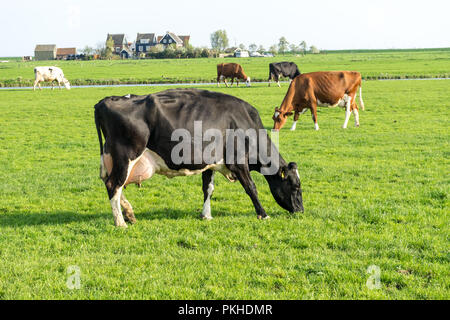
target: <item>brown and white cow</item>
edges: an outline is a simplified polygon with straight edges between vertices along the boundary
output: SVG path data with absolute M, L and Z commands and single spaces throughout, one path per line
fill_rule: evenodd
M 223 63 L 217 65 L 217 86 L 219 87 L 220 80 L 224 79 L 223 80 L 227 87 L 228 87 L 228 83 L 226 82 L 226 78 L 231 78 L 231 85 L 233 84 L 234 80 L 235 77 L 236 79 L 237 87 L 239 83 L 239 79 L 245 81 L 247 86 L 251 85 L 250 81 L 250 77 L 249 77 L 245 74 L 241 65 L 236 63 Z
M 290 130 L 295 130 L 297 121 L 300 115 L 310 109 L 314 123 L 315 130 L 319 130 L 317 119 L 317 106 L 326 107 L 334 107 L 339 106 L 345 108 L 346 112 L 345 121 L 342 128 L 346 128 L 352 111 L 355 117 L 355 126 L 359 127 L 359 118 L 358 107 L 355 100 L 358 87 L 359 87 L 359 104 L 364 111 L 364 105 L 362 99 L 362 94 L 361 85 L 362 79 L 360 73 L 355 71 L 332 71 L 330 72 L 315 72 L 302 74 L 298 76 L 293 80 L 283 101 L 280 108 L 275 108 L 275 112 L 273 117 L 274 123 L 273 130 L 278 130 L 282 128 L 289 116 L 295 112 L 293 125 Z

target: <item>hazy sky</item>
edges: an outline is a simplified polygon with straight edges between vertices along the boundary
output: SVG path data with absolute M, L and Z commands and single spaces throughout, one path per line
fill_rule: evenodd
M 266 47 L 276 43 L 282 35 L 291 43 L 299 44 L 303 40 L 321 49 L 398 48 L 450 47 L 450 0 L 340 0 L 336 1 L 326 0 L 291 1 L 281 0 L 239 0 L 208 1 L 204 0 L 147 1 L 135 0 L 108 1 L 84 0 L 50 0 L 26 1 L 2 1 L 0 8 L 0 33 L 2 41 L 0 48 L 0 56 L 13 56 L 32 55 L 36 44 L 55 44 L 59 47 L 73 47 L 82 48 L 86 45 L 95 47 L 106 40 L 106 33 L 125 33 L 129 41 L 134 41 L 138 32 L 143 33 L 152 32 L 162 35 L 168 30 L 181 35 L 191 34 L 191 44 L 195 46 L 210 46 L 210 34 L 217 29 L 226 29 L 231 45 L 243 43 L 247 46 L 252 43 Z

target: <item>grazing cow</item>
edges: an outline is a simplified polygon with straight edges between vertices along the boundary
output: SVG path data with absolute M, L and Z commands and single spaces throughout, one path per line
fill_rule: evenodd
M 280 62 L 278 63 L 270 63 L 269 66 L 269 80 L 268 78 L 269 83 L 268 86 L 270 87 L 271 83 L 271 79 L 277 82 L 278 87 L 280 87 L 280 85 L 279 80 L 281 76 L 290 78 L 290 82 L 296 77 L 302 73 L 299 70 L 297 65 L 293 62 Z
M 219 87 L 220 80 L 224 79 L 223 80 L 227 87 L 228 87 L 228 83 L 226 82 L 226 78 L 231 78 L 231 85 L 233 84 L 234 80 L 235 77 L 236 79 L 237 87 L 239 83 L 239 79 L 245 81 L 247 86 L 251 86 L 250 80 L 252 79 L 245 74 L 241 65 L 236 63 L 223 63 L 217 65 L 217 86 Z
M 359 118 L 358 107 L 355 100 L 358 87 L 359 87 L 359 104 L 364 111 L 364 105 L 362 99 L 362 95 L 361 84 L 362 80 L 360 72 L 350 71 L 336 71 L 334 72 L 316 72 L 303 74 L 297 77 L 293 80 L 283 101 L 280 108 L 275 108 L 273 119 L 274 121 L 274 130 L 278 130 L 282 128 L 289 116 L 295 112 L 294 121 L 291 130 L 295 130 L 298 117 L 308 109 L 311 111 L 313 121 L 314 121 L 315 130 L 319 130 L 317 119 L 317 106 L 326 107 L 345 107 L 346 113 L 345 121 L 343 125 L 344 130 L 346 128 L 352 111 L 355 117 L 355 126 L 359 127 Z
M 37 85 L 39 85 L 39 89 L 42 90 L 40 83 L 46 81 L 51 81 L 52 90 L 54 89 L 54 85 L 53 81 L 57 80 L 60 90 L 61 88 L 61 81 L 67 89 L 70 90 L 70 84 L 68 80 L 64 77 L 64 73 L 61 69 L 53 66 L 49 67 L 34 67 L 35 79 L 33 90 L 35 90 Z
M 303 211 L 301 186 L 296 163 L 286 163 L 268 136 L 256 109 L 238 98 L 220 93 L 194 89 L 172 89 L 149 95 L 139 96 L 134 95 L 106 97 L 95 105 L 95 119 L 100 146 L 100 175 L 106 186 L 116 226 L 126 227 L 125 220 L 134 223 L 135 219 L 132 207 L 123 194 L 123 188 L 131 183 L 139 184 L 156 173 L 169 177 L 202 174 L 204 200 L 202 218 L 211 219 L 210 199 L 214 189 L 214 174 L 217 170 L 230 181 L 239 180 L 252 201 L 259 219 L 264 219 L 268 217 L 258 198 L 256 187 L 250 175 L 250 171 L 259 170 L 268 182 L 273 197 L 281 207 L 291 212 Z M 231 132 L 240 131 L 256 130 L 260 132 L 257 143 L 261 143 L 256 152 L 252 154 L 250 146 L 253 142 L 248 136 L 235 146 L 235 138 L 239 140 L 237 135 L 232 134 L 226 143 L 220 144 Z M 198 137 L 206 137 L 208 133 L 215 132 L 214 143 L 218 143 L 219 148 L 214 150 L 214 156 L 208 159 L 205 154 L 212 154 L 210 144 L 205 146 L 206 142 L 212 141 L 211 136 L 199 142 Z M 264 145 L 272 150 L 269 162 L 266 157 L 267 153 L 263 154 Z M 179 145 L 181 137 L 186 148 L 180 153 Z M 270 172 L 266 171 L 274 162 L 279 164 Z M 102 132 L 105 138 L 105 145 L 102 141 Z M 124 209 L 125 221 L 120 207 Z M 184 158 L 180 163 L 178 156 Z

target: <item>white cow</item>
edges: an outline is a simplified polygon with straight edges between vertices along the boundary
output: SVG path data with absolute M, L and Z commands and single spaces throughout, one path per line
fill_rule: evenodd
M 54 85 L 53 81 L 57 80 L 60 90 L 61 88 L 61 81 L 67 89 L 70 90 L 70 84 L 68 80 L 64 76 L 63 70 L 57 67 L 51 66 L 49 67 L 34 67 L 35 79 L 33 90 L 36 90 L 36 85 L 38 85 L 40 90 L 42 90 L 40 82 L 49 81 L 51 82 L 52 89 L 54 89 Z

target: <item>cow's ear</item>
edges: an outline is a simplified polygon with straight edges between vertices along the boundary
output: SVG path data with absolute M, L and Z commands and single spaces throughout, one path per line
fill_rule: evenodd
M 293 112 L 286 112 L 285 115 L 286 117 L 289 116 L 293 115 Z
M 287 167 L 280 167 L 279 172 L 280 177 L 284 180 L 285 179 L 287 178 Z
M 298 167 L 296 163 L 294 162 L 290 162 L 288 165 L 288 169 L 290 170 L 294 170 L 298 169 Z

